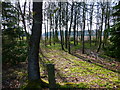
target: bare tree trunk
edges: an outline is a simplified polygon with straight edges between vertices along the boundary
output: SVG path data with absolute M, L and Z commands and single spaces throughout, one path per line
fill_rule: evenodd
M 39 51 L 40 39 L 42 31 L 42 2 L 33 2 L 33 12 L 36 12 L 33 16 L 34 19 L 33 20 L 32 33 L 30 39 L 29 49 L 28 62 L 28 79 L 31 81 L 40 80 L 40 73 L 39 69 L 40 71 L 39 64 Z
M 53 44 L 55 45 L 55 28 L 54 27 L 52 28 L 53 29 Z M 55 16 L 53 16 L 53 26 L 56 24 L 54 23 Z M 54 14 L 55 15 L 55 14 Z
M 78 28 L 79 24 L 78 26 L 78 20 L 77 22 L 77 40 L 76 44 L 78 45 L 79 37 L 79 32 Z
M 26 4 L 27 2 L 25 0 L 24 5 L 23 13 L 22 10 L 20 6 L 20 3 L 18 1 L 18 7 L 20 11 L 20 14 L 22 18 L 22 21 L 26 35 L 27 41 L 29 40 L 29 35 L 27 31 L 25 19 Z
M 60 4 L 60 8 L 59 13 L 60 16 L 59 21 L 60 25 L 59 23 L 60 32 L 61 42 L 61 46 L 62 50 L 64 50 L 63 43 L 63 33 L 61 29 L 61 2 L 58 4 Z
M 96 22 L 97 20 L 96 27 L 96 39 L 95 46 L 97 46 L 98 42 L 98 38 L 99 40 L 98 35 L 99 25 L 99 21 L 98 17 L 99 13 L 99 9 L 97 5 L 97 15 Z
M 51 12 L 50 15 L 50 38 L 49 42 L 51 46 L 51 41 L 52 37 L 51 39 L 52 35 L 51 31 L 52 27 L 52 21 Z
M 96 37 L 95 46 L 97 46 L 98 36 L 98 25 L 96 23 Z
M 82 37 L 82 53 L 84 54 L 85 53 L 84 48 L 85 44 L 84 46 L 84 38 L 85 26 L 85 4 L 84 2 L 83 9 L 83 24 Z
M 58 40 L 58 13 L 56 13 L 55 16 L 55 42 L 58 42 L 59 38 Z
M 76 45 L 76 16 L 77 14 L 76 7 L 73 9 L 75 9 L 75 13 L 74 20 L 74 28 L 73 26 L 74 34 L 74 45 Z
M 46 24 L 45 20 L 46 22 L 45 17 L 45 9 L 44 12 L 44 23 L 45 35 L 45 39 L 44 37 L 45 41 L 45 47 L 46 45 Z
M 71 12 L 71 18 L 69 30 L 68 43 L 69 48 L 68 46 L 68 52 L 71 53 L 70 48 L 70 39 L 71 33 L 71 29 L 73 18 L 73 12 L 74 2 L 72 3 Z
M 102 17 L 101 22 L 101 26 L 100 30 L 101 28 L 100 34 L 99 45 L 97 51 L 98 52 L 99 52 L 102 44 L 102 35 L 103 23 L 103 18 L 104 14 L 103 16 L 104 10 L 103 6 L 102 9 Z
M 104 49 L 107 42 L 108 36 L 108 29 L 110 28 L 109 21 L 109 15 L 110 13 L 108 9 L 109 9 L 109 2 L 107 2 L 106 14 L 105 17 L 106 15 L 105 20 L 105 25 L 104 36 L 103 43 L 103 47 Z
M 46 36 L 48 41 L 48 25 L 49 27 L 48 20 L 48 15 L 47 18 L 47 31 Z
M 91 34 L 92 28 L 92 24 L 93 12 L 94 2 L 91 7 L 90 18 L 90 30 L 89 34 L 90 38 L 90 48 L 91 46 L 91 36 L 92 32 Z
M 66 24 L 65 37 L 65 48 L 67 48 L 68 44 L 67 46 L 68 42 L 68 2 L 65 3 L 67 3 L 66 8 Z
M 27 20 L 29 24 L 28 25 L 27 27 L 29 27 L 28 33 L 30 33 L 31 27 L 30 29 L 31 24 L 30 19 L 31 21 L 31 2 L 29 2 L 29 16 L 28 14 L 29 18 L 28 20 Z

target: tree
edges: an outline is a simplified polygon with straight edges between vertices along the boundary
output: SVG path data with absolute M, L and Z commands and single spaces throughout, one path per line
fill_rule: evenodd
M 71 18 L 69 30 L 68 39 L 68 52 L 71 53 L 70 48 L 70 39 L 71 33 L 71 29 L 73 18 L 73 11 L 74 3 L 73 1 L 71 8 Z
M 20 13 L 20 17 L 21 15 L 23 25 L 25 32 L 27 40 L 28 42 L 29 38 L 29 33 L 27 32 L 27 28 L 25 20 L 27 19 L 25 19 L 26 13 L 26 4 L 27 2 L 25 0 L 24 4 L 24 8 L 22 13 L 22 9 L 20 5 L 20 2 L 18 2 L 18 9 Z
M 65 37 L 65 48 L 69 47 L 68 46 L 68 2 L 66 2 L 66 24 Z
M 59 41 L 58 36 L 58 12 L 59 14 L 58 9 L 57 7 L 55 15 L 55 42 L 58 42 Z
M 63 44 L 64 46 L 63 41 L 63 30 L 61 30 L 61 26 L 63 26 L 61 24 L 63 23 L 61 22 L 62 20 L 61 21 L 62 17 L 61 13 L 62 15 L 61 10 L 61 1 L 59 4 L 60 7 L 59 12 L 60 17 L 59 15 L 59 25 L 60 33 L 61 43 L 61 47 L 63 51 L 64 49 Z
M 110 25 L 109 21 L 110 23 L 110 8 L 109 4 L 111 3 L 107 2 L 106 5 L 105 20 L 105 27 L 104 34 L 103 43 L 103 47 L 104 49 L 107 45 L 108 38 L 109 34 Z
M 75 13 L 74 18 L 74 24 L 73 28 L 74 32 L 74 45 L 76 45 L 76 21 L 77 15 L 76 17 L 77 13 L 76 7 L 74 7 L 74 13 L 75 11 L 74 15 Z M 76 4 L 75 3 L 75 5 L 76 5 Z
M 49 18 L 50 16 L 50 21 L 49 19 L 50 23 L 50 41 L 49 42 L 51 46 L 51 40 L 52 42 L 51 38 L 52 40 L 52 31 L 51 33 L 52 25 L 52 13 L 51 6 L 51 2 L 50 5 L 50 10 L 48 11 L 51 11 L 50 14 Z
M 90 48 L 91 46 L 91 36 L 92 32 L 91 34 L 92 28 L 92 23 L 93 19 L 92 21 L 93 17 L 93 12 L 94 8 L 93 10 L 94 4 L 95 3 L 92 3 L 91 7 L 90 10 L 91 8 L 90 13 L 90 30 L 87 31 L 89 31 L 90 43 Z
M 22 48 L 21 47 L 18 40 L 20 40 L 21 35 L 23 35 L 22 28 L 19 26 L 18 21 L 19 23 L 18 17 L 18 13 L 19 13 L 16 8 L 15 8 L 11 2 L 2 2 L 2 27 L 3 25 L 2 33 L 3 31 L 2 35 L 3 37 L 2 36 L 3 43 L 2 41 L 3 45 L 2 44 L 3 53 L 2 51 L 3 57 L 3 63 L 8 63 L 9 61 L 9 64 L 16 64 L 21 61 L 22 61 L 21 59 L 25 60 L 24 59 L 23 57 L 22 59 L 22 56 L 23 52 L 20 50 L 24 49 Z M 24 55 L 26 55 L 25 52 L 25 50 L 23 50 L 24 52 Z
M 111 56 L 116 58 L 120 58 L 120 52 L 119 54 L 120 50 L 120 17 L 119 19 L 120 13 L 120 0 L 118 4 L 119 5 L 117 5 L 112 8 L 116 10 L 116 12 L 112 14 L 115 19 L 115 23 L 110 30 L 110 35 L 111 35 L 110 39 L 111 43 L 108 47 L 107 50 L 107 54 Z
M 46 10 L 44 10 L 44 23 L 45 35 L 45 39 L 44 37 L 45 41 L 45 47 L 46 45 L 46 38 L 47 40 L 46 31 L 46 21 L 45 23 L 46 19 L 45 16 L 46 18 Z M 46 1 L 45 3 L 45 9 L 46 7 Z
M 96 22 L 96 38 L 95 47 L 97 45 L 98 41 L 98 36 L 99 24 L 99 14 L 100 16 L 99 11 L 99 5 L 97 5 L 97 9 L 96 20 L 97 24 Z
M 40 45 L 39 47 L 40 43 L 40 39 L 42 31 L 42 2 L 33 2 L 33 11 L 34 15 L 33 16 L 33 20 L 32 33 L 30 39 L 29 48 L 28 63 L 28 77 L 29 81 L 41 80 L 40 79 L 40 73 L 39 69 L 40 71 L 39 64 L 39 49 Z
M 85 53 L 84 50 L 85 45 L 83 44 L 85 44 L 84 39 L 85 26 L 85 14 L 86 16 L 85 12 L 85 8 L 86 6 L 84 2 L 83 4 L 83 22 L 82 35 L 82 53 L 84 54 Z
M 102 36 L 103 26 L 104 14 L 104 8 L 105 8 L 103 3 L 101 3 L 101 8 L 102 12 L 101 19 L 101 23 L 99 35 L 99 43 L 97 51 L 98 53 L 100 51 L 102 43 Z

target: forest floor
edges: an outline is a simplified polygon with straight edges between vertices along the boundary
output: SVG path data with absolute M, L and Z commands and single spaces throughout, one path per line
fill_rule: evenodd
M 49 82 L 47 81 L 48 79 L 47 72 L 44 66 L 48 63 L 53 63 L 55 66 L 55 74 L 56 82 L 60 84 L 62 88 L 103 88 L 120 88 L 120 83 L 119 74 L 120 74 L 119 70 L 120 66 L 120 62 L 116 61 L 113 59 L 106 56 L 95 53 L 93 49 L 91 53 L 91 51 L 88 47 L 86 50 L 86 54 L 81 54 L 81 49 L 80 49 L 76 46 L 75 48 L 71 48 L 71 54 L 63 50 L 61 50 L 60 45 L 61 44 L 57 44 L 55 45 L 51 45 L 53 46 L 48 45 L 45 47 L 46 46 L 42 46 L 42 49 L 39 51 L 43 53 L 40 55 L 41 59 L 40 64 L 41 77 L 44 81 Z M 7 66 L 3 66 L 3 76 L 2 78 L 3 88 L 19 88 L 26 85 L 27 83 L 27 64 L 28 63 L 24 62 L 12 67 Z
M 81 54 L 81 50 L 74 50 L 73 49 L 72 54 L 68 54 L 70 53 L 64 51 L 59 48 L 61 46 L 57 45 L 51 45 L 53 46 L 48 45 L 47 47 L 43 48 L 42 48 L 41 52 L 43 52 L 41 57 L 42 57 L 41 65 L 42 65 L 46 63 L 53 63 L 55 66 L 56 82 L 59 83 L 64 87 L 68 87 L 85 88 L 120 88 L 120 79 L 118 78 L 120 73 L 118 69 L 120 68 L 120 62 L 118 62 L 113 59 L 98 56 L 100 55 L 95 56 L 96 53 L 94 52 L 91 53 L 93 54 Z M 45 79 L 47 80 L 47 76 L 45 76 L 46 74 L 46 70 L 45 69 L 40 71 L 43 71 L 41 76 Z M 87 53 L 89 50 L 90 49 L 86 49 Z

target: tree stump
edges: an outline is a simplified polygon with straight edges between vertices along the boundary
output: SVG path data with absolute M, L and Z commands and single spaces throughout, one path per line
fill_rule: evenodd
M 49 88 L 56 88 L 55 73 L 54 64 L 47 64 L 48 77 L 49 84 Z

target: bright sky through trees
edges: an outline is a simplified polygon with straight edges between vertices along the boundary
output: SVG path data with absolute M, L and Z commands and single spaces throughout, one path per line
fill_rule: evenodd
M 28 7 L 29 7 L 29 2 L 31 2 L 31 6 L 30 7 L 32 12 L 32 1 L 39 1 L 39 0 L 18 0 L 20 2 L 21 7 L 23 11 L 23 5 L 25 1 L 28 3 L 26 4 L 26 11 L 28 11 Z M 95 23 L 97 23 L 97 21 L 96 21 L 96 12 L 97 12 L 96 6 L 94 6 L 94 12 L 93 12 L 93 23 L 92 23 L 92 30 L 96 30 L 96 24 Z M 47 20 L 45 21 L 43 20 L 43 25 L 42 25 L 42 33 L 45 33 L 45 26 L 44 26 L 44 23 L 47 23 Z M 45 0 L 43 1 L 43 12 L 44 12 L 44 7 L 46 7 L 44 5 L 46 1 L 51 2 L 49 0 Z M 94 0 L 86 0 L 85 2 L 89 2 L 89 3 L 87 3 L 88 4 L 92 3 Z M 86 20 L 85 30 L 88 30 L 87 20 Z M 109 2 L 116 2 L 116 0 L 107 0 L 103 2 L 109 1 Z M 29 26 L 27 25 L 27 31 L 31 32 L 29 30 L 30 30 Z M 13 2 L 13 3 L 16 2 L 17 0 L 10 0 L 11 2 Z M 68 21 L 68 27 L 70 26 L 70 21 Z M 105 23 L 103 23 L 103 30 L 104 30 L 104 26 L 106 26 L 104 25 Z M 112 3 L 112 6 L 114 6 L 115 3 Z M 9 1 L 9 0 L 3 0 L 3 1 Z M 79 2 L 83 0 L 80 0 L 76 2 Z M 20 23 L 22 27 L 22 22 Z M 89 15 L 88 11 L 86 15 L 88 14 Z M 82 30 L 79 28 L 79 31 Z M 98 1 L 102 1 L 102 0 L 98 0 Z M 43 18 L 44 18 L 44 14 L 43 14 Z M 28 24 L 26 20 L 26 24 Z M 50 26 L 48 27 L 49 30 Z M 64 2 L 65 0 L 62 0 Z M 73 31 L 73 28 L 72 28 L 72 31 Z M 56 1 L 54 0 L 54 2 Z M 69 2 L 71 2 L 70 0 Z M 96 4 L 96 2 L 94 2 Z M 110 22 L 112 24 L 112 22 Z M 88 7 L 89 8 L 89 6 Z M 74 0 L 75 1 L 75 0 Z M 87 16 L 86 16 L 87 17 Z M 46 17 L 45 18 L 46 18 Z M 50 25 L 50 24 L 49 24 Z M 64 30 L 64 29 L 63 29 Z

